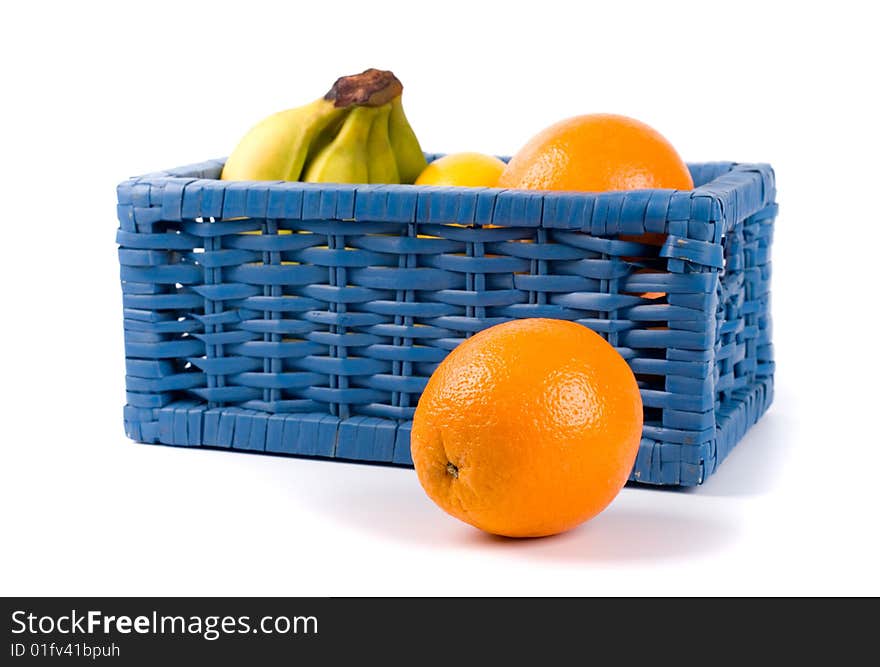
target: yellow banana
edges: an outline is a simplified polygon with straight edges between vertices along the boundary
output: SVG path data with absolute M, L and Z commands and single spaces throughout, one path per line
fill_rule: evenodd
M 227 160 L 220 179 L 231 180 L 281 180 L 294 181 L 299 179 L 308 155 L 310 145 L 321 133 L 345 115 L 348 109 L 335 106 L 333 101 L 322 98 L 301 107 L 280 112 L 267 117 L 248 132 Z
M 355 106 L 346 117 L 336 137 L 327 146 L 322 149 L 306 167 L 303 180 L 307 182 L 356 183 L 369 183 L 368 161 L 369 157 L 368 146 L 371 127 L 378 113 L 377 107 Z
M 417 138 L 408 121 L 403 109 L 401 98 L 398 94 L 391 102 L 391 109 L 389 119 L 389 136 L 391 145 L 396 157 L 398 170 L 401 183 L 412 184 L 427 165 L 427 163 Z
M 385 104 L 377 109 L 377 113 L 371 127 L 368 142 L 368 183 L 387 183 L 391 184 L 401 183 L 394 152 L 390 143 L 388 129 L 391 104 Z
M 402 84 L 390 71 L 369 69 L 359 74 L 339 77 L 324 97 L 304 106 L 280 112 L 267 117 L 248 132 L 227 160 L 221 174 L 224 180 L 302 180 L 315 182 L 364 183 L 412 183 L 427 165 L 419 143 L 403 111 L 401 102 Z

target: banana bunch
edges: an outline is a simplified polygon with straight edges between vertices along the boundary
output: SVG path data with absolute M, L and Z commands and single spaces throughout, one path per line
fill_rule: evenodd
M 359 74 L 339 78 L 325 96 L 301 107 L 280 112 L 267 117 L 248 132 L 227 160 L 221 175 L 223 180 L 273 180 L 346 183 L 413 183 L 426 165 L 424 154 L 404 112 L 401 101 L 402 83 L 389 71 L 369 69 Z

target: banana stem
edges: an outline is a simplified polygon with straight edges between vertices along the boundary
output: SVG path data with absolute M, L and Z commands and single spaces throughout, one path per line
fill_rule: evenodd
M 370 68 L 359 74 L 344 76 L 336 80 L 324 99 L 333 102 L 335 107 L 348 107 L 353 105 L 375 107 L 380 107 L 401 95 L 403 88 L 402 84 L 392 72 Z

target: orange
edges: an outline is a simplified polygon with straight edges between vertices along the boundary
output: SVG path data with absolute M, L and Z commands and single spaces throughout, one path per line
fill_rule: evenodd
M 642 404 L 636 380 L 625 360 L 600 335 L 574 322 L 546 319 L 522 319 L 497 325 L 474 335 L 452 351 L 433 373 L 417 406 L 411 433 L 411 452 L 419 480 L 429 497 L 449 514 L 490 533 L 512 537 L 537 537 L 563 532 L 597 515 L 612 501 L 624 485 L 634 463 L 642 432 Z
M 527 189 L 601 192 L 599 191 L 662 188 L 691 190 L 694 186 L 689 171 L 671 144 L 654 129 L 635 119 L 613 114 L 590 114 L 566 119 L 547 128 L 531 139 L 510 161 L 498 182 L 499 187 Z
M 415 181 L 415 185 L 431 185 L 483 187 L 494 187 L 506 165 L 503 161 L 493 156 L 472 152 L 463 152 L 444 156 L 430 163 Z

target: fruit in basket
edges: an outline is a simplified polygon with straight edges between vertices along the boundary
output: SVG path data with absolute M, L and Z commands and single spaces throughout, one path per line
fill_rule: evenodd
M 415 185 L 431 185 L 485 187 L 495 187 L 501 174 L 507 165 L 496 157 L 474 152 L 461 152 L 441 157 L 428 164 L 415 181 Z
M 347 183 L 412 183 L 426 163 L 418 141 L 404 114 L 401 100 L 402 84 L 391 72 L 369 69 L 359 74 L 339 78 L 324 97 L 301 107 L 273 114 L 259 123 L 248 132 L 227 160 L 221 175 L 224 180 L 305 180 Z M 365 147 L 360 145 L 364 133 L 368 135 Z M 367 119 L 378 124 L 374 133 Z
M 566 119 L 547 128 L 531 139 L 510 161 L 499 181 L 500 187 L 546 190 L 581 191 L 599 192 L 603 191 L 660 188 L 690 190 L 694 186 L 689 170 L 672 145 L 653 128 L 635 119 L 613 114 L 591 114 Z M 620 236 L 621 240 L 632 241 L 654 246 L 662 246 L 666 235 L 654 234 Z M 666 295 L 660 292 L 642 293 L 642 298 L 656 299 Z
M 600 335 L 574 322 L 546 319 L 523 319 L 497 325 L 476 334 L 456 347 L 433 373 L 418 404 L 411 433 L 411 451 L 418 477 L 427 494 L 447 513 L 488 532 L 511 537 L 545 536 L 568 530 L 601 512 L 622 489 L 634 463 L 642 432 L 642 403 L 635 377 L 624 359 Z
M 532 138 L 511 160 L 499 180 L 499 187 L 527 189 L 598 192 L 602 191 L 662 188 L 689 190 L 693 188 L 693 182 L 687 167 L 671 144 L 653 128 L 635 119 L 613 114 L 591 114 L 569 118 L 547 128 Z
M 301 107 L 280 112 L 267 117 L 249 131 L 226 161 L 221 176 L 225 180 L 298 180 L 307 156 L 310 145 L 322 132 L 343 117 L 346 109 L 335 107 L 333 102 L 322 98 Z
M 391 110 L 389 118 L 389 137 L 396 159 L 401 183 L 412 184 L 425 167 L 427 162 L 418 140 L 405 114 L 400 95 L 391 100 Z
M 367 152 L 369 157 L 368 170 L 368 179 L 370 183 L 400 183 L 400 173 L 389 133 L 389 120 L 391 112 L 391 104 L 386 104 L 378 109 L 371 125 L 368 139 Z
M 373 107 L 359 106 L 351 110 L 346 117 L 338 133 L 328 145 L 315 155 L 306 169 L 303 180 L 307 182 L 369 183 L 369 162 L 371 158 L 368 143 L 373 122 L 377 115 L 378 109 Z

